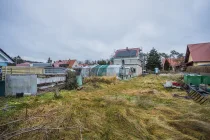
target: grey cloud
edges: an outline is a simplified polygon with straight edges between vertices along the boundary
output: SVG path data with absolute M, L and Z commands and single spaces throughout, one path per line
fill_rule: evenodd
M 104 1 L 92 0 L 65 1 L 49 0 L 41 0 L 31 1 L 23 0 L 22 3 L 14 1 L 10 2 L 3 0 L 0 5 L 4 7 L 0 10 L 0 46 L 8 52 L 14 55 L 20 55 L 32 59 L 46 60 L 50 55 L 54 60 L 61 59 L 65 59 L 74 58 L 79 60 L 109 58 L 113 51 L 120 48 L 131 47 L 142 47 L 145 52 L 149 51 L 153 46 L 162 52 L 168 52 L 172 49 L 176 49 L 177 51 L 184 52 L 188 43 L 207 42 L 210 36 L 209 23 L 208 15 L 210 5 L 208 0 L 199 1 L 197 0 L 178 0 L 174 1 L 164 0 L 160 1 L 150 0 L 117 0 L 113 1 L 109 0 Z

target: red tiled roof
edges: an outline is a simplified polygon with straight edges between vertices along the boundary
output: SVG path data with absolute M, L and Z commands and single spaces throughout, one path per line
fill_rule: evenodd
M 177 66 L 181 64 L 181 63 L 184 59 L 184 57 L 180 58 L 167 58 L 168 61 L 171 66 Z M 162 60 L 162 64 L 165 64 L 166 59 L 164 57 Z
M 71 60 L 67 63 L 69 63 L 69 67 L 72 67 L 76 61 L 77 60 Z
M 29 67 L 30 65 L 30 63 L 28 62 L 23 62 L 25 63 L 16 64 L 16 66 L 25 66 Z
M 200 43 L 198 44 L 191 44 L 187 45 L 187 49 L 189 49 L 189 51 L 192 57 L 193 62 L 208 61 L 210 61 L 210 43 Z
M 168 62 L 169 62 L 170 66 L 175 66 L 179 64 L 176 60 L 175 58 L 167 58 Z M 162 59 L 162 63 L 165 64 L 166 59 Z
M 56 61 L 53 65 L 55 66 L 53 67 L 58 67 L 62 64 L 69 64 L 69 67 L 72 67 L 74 64 L 76 60 L 63 60 L 59 61 Z
M 60 60 L 62 61 L 57 61 L 53 64 L 54 66 L 55 67 L 59 67 L 60 64 L 68 64 L 68 61 L 70 60 Z

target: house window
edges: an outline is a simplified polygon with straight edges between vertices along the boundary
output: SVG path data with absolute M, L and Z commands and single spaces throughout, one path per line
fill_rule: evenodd
M 135 68 L 131 68 L 131 72 L 134 73 L 136 73 L 136 69 Z

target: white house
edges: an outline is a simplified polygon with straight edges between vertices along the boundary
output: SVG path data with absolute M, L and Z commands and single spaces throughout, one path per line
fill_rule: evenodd
M 114 65 L 125 65 L 123 66 L 133 68 L 134 72 L 134 76 L 138 76 L 142 74 L 142 62 L 140 58 L 140 53 L 141 49 L 139 48 L 127 48 L 125 49 L 121 49 L 116 51 L 114 56 L 113 61 Z
M 10 63 L 14 63 L 14 60 L 0 48 L 0 67 L 5 66 L 9 65 L 7 64 Z

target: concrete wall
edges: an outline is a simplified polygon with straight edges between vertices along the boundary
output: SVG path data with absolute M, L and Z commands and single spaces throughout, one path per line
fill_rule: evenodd
M 37 75 L 8 75 L 7 73 L 5 80 L 5 95 L 8 96 L 15 96 L 17 92 L 18 93 L 25 93 L 36 94 L 37 92 Z
M 57 76 L 53 77 L 39 78 L 38 76 L 37 80 L 37 84 L 45 84 L 50 83 L 63 82 L 66 80 L 66 76 L 65 75 L 63 76 Z

